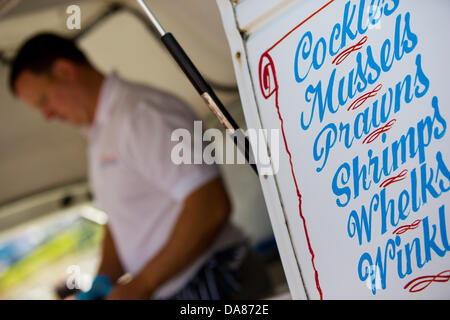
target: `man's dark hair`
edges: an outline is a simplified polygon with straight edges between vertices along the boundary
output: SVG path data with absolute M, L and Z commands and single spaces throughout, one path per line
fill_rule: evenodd
M 40 74 L 49 72 L 54 61 L 59 58 L 65 58 L 79 64 L 89 65 L 89 61 L 81 50 L 80 51 L 72 40 L 50 33 L 41 33 L 27 40 L 21 47 L 12 63 L 9 80 L 9 85 L 12 92 L 16 95 L 15 83 L 20 73 L 26 70 L 30 71 L 36 74 Z

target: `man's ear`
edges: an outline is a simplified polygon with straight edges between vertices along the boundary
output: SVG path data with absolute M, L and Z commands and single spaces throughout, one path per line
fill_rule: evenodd
M 68 81 L 72 81 L 76 79 L 77 69 L 77 64 L 70 60 L 62 58 L 57 58 L 53 63 L 51 69 L 51 74 L 55 79 L 59 80 Z

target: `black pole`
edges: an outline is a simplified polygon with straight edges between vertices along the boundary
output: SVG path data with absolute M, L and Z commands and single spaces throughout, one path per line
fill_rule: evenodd
M 154 26 L 161 35 L 161 40 L 174 59 L 188 78 L 197 91 L 202 97 L 221 123 L 232 132 L 233 141 L 244 154 L 246 160 L 250 165 L 256 174 L 258 174 L 256 165 L 251 161 L 250 148 L 250 144 L 247 138 L 221 102 L 211 87 L 203 77 L 172 34 L 165 32 L 159 23 L 143 0 L 138 0 L 139 3 L 144 10 Z M 243 146 L 238 145 L 239 140 L 243 141 Z

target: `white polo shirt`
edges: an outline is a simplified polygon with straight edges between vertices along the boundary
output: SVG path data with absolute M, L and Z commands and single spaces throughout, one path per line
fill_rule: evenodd
M 125 271 L 133 275 L 139 272 L 144 265 L 158 253 L 167 241 L 182 209 L 184 199 L 191 193 L 218 175 L 220 170 L 214 165 L 174 164 L 170 157 L 173 146 L 180 142 L 171 142 L 171 133 L 178 128 L 185 128 L 193 132 L 195 116 L 188 106 L 175 97 L 149 87 L 125 81 L 113 74 L 104 79 L 94 122 L 88 131 L 89 178 L 96 203 L 109 217 L 108 223 L 114 238 L 117 250 Z M 208 258 L 215 252 L 243 240 L 243 235 L 235 226 L 228 222 L 208 249 L 202 256 L 155 292 L 152 298 L 167 298 L 182 288 Z M 195 151 L 189 140 L 185 142 L 190 144 L 192 157 Z

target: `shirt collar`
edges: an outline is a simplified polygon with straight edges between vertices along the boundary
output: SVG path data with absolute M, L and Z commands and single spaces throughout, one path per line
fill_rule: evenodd
M 100 125 L 106 122 L 111 110 L 113 109 L 114 103 L 117 99 L 119 91 L 117 85 L 119 81 L 119 76 L 114 72 L 105 78 L 102 84 L 97 105 L 97 108 L 94 120 L 93 125 Z

